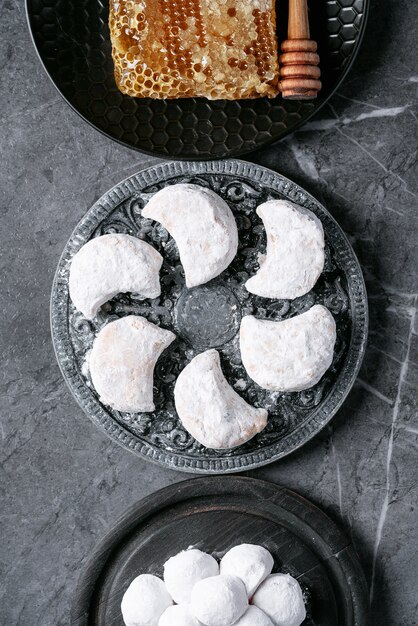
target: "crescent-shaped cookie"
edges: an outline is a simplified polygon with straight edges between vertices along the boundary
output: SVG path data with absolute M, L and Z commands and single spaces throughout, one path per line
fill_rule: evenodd
M 176 336 L 172 332 L 161 328 L 149 322 L 143 317 L 131 315 L 112 322 L 103 327 L 94 341 L 89 360 L 90 373 L 94 387 L 99 395 L 101 402 L 119 411 L 128 412 L 150 412 L 155 409 L 153 398 L 153 378 L 154 368 L 160 355 L 174 340 Z
M 247 280 L 246 287 L 249 292 L 262 297 L 277 299 L 293 299 L 303 295 L 311 290 L 317 281 L 324 267 L 325 258 L 324 253 L 324 234 L 322 225 L 319 219 L 310 211 L 285 200 L 272 200 L 260 205 L 256 211 L 263 221 L 267 237 L 267 249 L 265 258 L 260 261 L 260 267 L 256 274 Z
M 261 387 L 268 390 L 285 392 L 298 391 L 312 387 L 318 382 L 332 363 L 336 334 L 336 326 L 332 314 L 323 305 L 314 305 L 310 310 L 297 316 L 281 321 L 260 320 L 252 316 L 243 316 L 240 329 L 240 346 L 242 361 L 248 375 Z
M 174 392 L 176 410 L 184 427 L 195 439 L 208 448 L 219 449 L 233 448 L 241 445 L 263 430 L 267 422 L 268 410 L 253 407 L 237 394 L 226 380 L 221 369 L 219 354 L 216 350 L 210 349 L 196 356 L 182 371 L 178 377 Z
M 176 184 L 167 187 L 157 192 L 143 209 L 142 216 L 159 222 L 167 229 L 176 242 L 184 272 L 187 287 L 191 288 L 207 282 L 222 273 L 229 265 L 236 255 L 238 244 L 238 234 L 235 219 L 229 207 L 223 199 L 211 190 L 192 184 Z
M 108 234 L 91 239 L 77 252 L 71 263 L 69 279 L 69 291 L 71 299 L 77 309 L 81 311 L 87 319 L 93 319 L 102 305 L 119 293 L 131 292 L 140 294 L 143 298 L 157 298 L 160 294 L 159 272 L 163 260 L 160 254 L 149 244 L 135 237 L 125 234 Z

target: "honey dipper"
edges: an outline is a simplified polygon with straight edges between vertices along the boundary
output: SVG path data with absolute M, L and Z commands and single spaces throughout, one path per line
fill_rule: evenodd
M 305 100 L 316 98 L 317 94 L 321 88 L 319 61 L 319 56 L 317 52 L 317 43 L 310 39 L 310 31 L 307 4 L 307 0 L 289 0 L 288 37 L 281 45 L 282 53 L 279 58 L 280 70 L 280 88 L 283 98 Z

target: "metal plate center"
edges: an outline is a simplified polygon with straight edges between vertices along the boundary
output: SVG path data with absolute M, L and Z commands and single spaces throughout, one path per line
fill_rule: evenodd
M 204 285 L 183 291 L 176 304 L 175 309 L 174 321 L 178 334 L 193 347 L 199 349 L 204 349 L 220 347 L 233 338 L 238 331 L 241 318 L 239 301 L 231 290 L 223 285 Z

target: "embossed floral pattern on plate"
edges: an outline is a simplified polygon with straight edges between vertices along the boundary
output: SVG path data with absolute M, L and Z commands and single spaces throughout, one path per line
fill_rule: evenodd
M 352 386 L 363 356 L 367 331 L 367 300 L 361 270 L 347 239 L 329 213 L 301 188 L 278 174 L 254 165 L 238 161 L 203 163 L 171 163 L 153 167 L 122 182 L 103 196 L 89 211 L 74 231 L 62 255 L 54 282 L 51 304 L 52 334 L 59 364 L 72 392 L 89 417 L 122 445 L 146 457 L 174 468 L 199 472 L 224 472 L 242 470 L 268 463 L 293 451 L 312 437 L 331 419 Z M 238 338 L 239 318 L 246 313 L 278 321 L 307 311 L 315 303 L 325 304 L 334 315 L 337 325 L 337 340 L 333 363 L 319 383 L 312 388 L 298 393 L 271 393 L 260 388 L 248 377 L 241 363 Z M 211 188 L 227 201 L 235 216 L 239 232 L 239 253 L 226 271 L 195 293 L 185 288 L 183 272 L 175 242 L 160 224 L 142 218 L 141 210 L 152 195 L 166 184 L 190 182 Z M 104 324 L 127 314 L 142 315 L 152 322 L 174 331 L 178 338 L 162 355 L 156 366 L 154 381 L 155 412 L 148 414 L 125 414 L 101 405 L 88 376 L 85 360 L 96 334 Z M 244 287 L 245 282 L 258 268 L 258 255 L 265 251 L 265 232 L 261 221 L 255 212 L 257 205 L 271 198 L 287 198 L 313 211 L 322 221 L 326 237 L 326 261 L 324 271 L 311 293 L 294 300 L 270 300 L 252 295 Z M 215 451 L 198 444 L 182 427 L 175 410 L 173 398 L 174 383 L 179 373 L 191 358 L 208 347 L 215 347 L 220 351 L 223 370 L 230 384 L 252 405 L 266 407 L 270 413 L 266 430 L 242 446 L 228 451 Z M 73 306 L 68 295 L 68 274 L 72 256 L 90 238 L 111 232 L 128 233 L 139 237 L 154 245 L 164 257 L 161 273 L 162 296 L 153 300 L 142 300 L 134 294 L 121 294 L 105 305 L 93 321 L 87 321 Z M 192 307 L 188 301 L 196 295 Z

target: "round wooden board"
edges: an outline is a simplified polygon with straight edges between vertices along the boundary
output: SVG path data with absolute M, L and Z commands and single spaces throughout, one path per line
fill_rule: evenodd
M 231 547 L 240 543 L 254 543 L 262 545 L 271 551 L 275 560 L 275 571 L 289 572 L 298 579 L 306 595 L 308 616 L 303 626 L 365 626 L 367 622 L 367 597 L 365 580 L 353 547 L 347 538 L 328 517 L 315 506 L 294 492 L 270 483 L 248 478 L 223 476 L 196 478 L 167 487 L 144 499 L 128 511 L 95 549 L 80 580 L 72 608 L 71 626 L 123 626 L 120 605 L 123 594 L 132 579 L 141 573 L 151 573 L 162 576 L 163 564 L 169 557 L 192 545 L 220 557 Z

